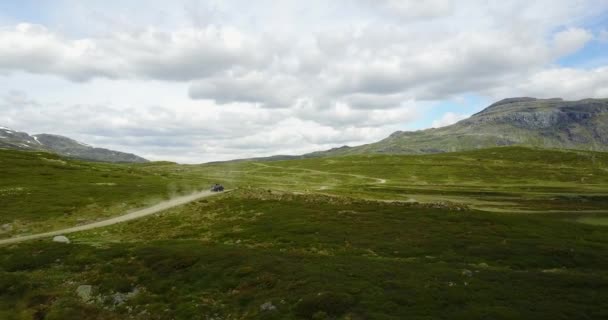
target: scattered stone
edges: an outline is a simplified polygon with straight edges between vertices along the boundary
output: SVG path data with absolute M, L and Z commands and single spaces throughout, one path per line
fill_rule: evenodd
M 83 302 L 88 302 L 91 300 L 92 296 L 92 286 L 90 285 L 81 285 L 77 287 L 76 292 L 77 294 Z
M 8 224 L 4 224 L 1 226 L 1 230 L 4 232 L 9 232 L 13 230 L 13 226 L 11 224 L 7 223 Z
M 260 310 L 263 311 L 272 311 L 276 310 L 276 306 L 273 305 L 272 302 L 269 301 L 264 303 L 260 306 Z
M 60 235 L 61 236 L 56 236 L 53 238 L 53 242 L 64 243 L 69 244 L 70 242 L 70 241 L 66 236 Z
M 543 273 L 562 273 L 566 271 L 566 269 L 564 268 L 554 268 L 550 269 L 544 269 L 540 271 Z
M 122 293 L 114 293 L 112 296 L 112 302 L 113 304 L 118 306 L 124 304 L 127 300 L 126 294 Z
M 140 291 L 137 287 L 130 292 L 126 293 L 114 293 L 112 296 L 112 301 L 115 306 L 119 306 L 123 304 L 128 300 L 134 297 L 139 294 Z
M 463 270 L 462 270 L 461 274 L 464 276 L 471 277 L 473 276 L 473 272 L 471 270 L 465 269 Z

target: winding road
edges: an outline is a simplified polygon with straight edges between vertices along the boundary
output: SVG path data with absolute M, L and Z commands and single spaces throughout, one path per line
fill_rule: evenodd
M 263 163 L 257 163 L 252 163 L 255 165 L 268 168 L 275 168 L 285 170 L 297 170 L 304 171 L 317 174 L 330 175 L 348 176 L 357 178 L 362 179 L 374 180 L 374 183 L 379 184 L 384 184 L 388 181 L 385 179 L 356 174 L 339 173 L 333 172 L 329 172 L 311 169 L 294 167 L 286 167 L 274 166 Z
M 5 239 L 0 239 L 0 245 L 12 244 L 32 240 L 50 237 L 99 228 L 140 218 L 166 210 L 178 206 L 203 198 L 214 196 L 222 193 L 207 191 L 202 191 L 196 193 L 171 199 L 167 201 L 161 202 L 153 206 L 131 212 L 123 215 L 100 221 L 59 230 Z M 225 193 L 231 191 L 229 190 L 222 192 Z

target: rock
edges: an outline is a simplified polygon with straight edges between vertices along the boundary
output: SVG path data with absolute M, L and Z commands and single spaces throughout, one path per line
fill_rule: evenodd
M 112 301 L 114 305 L 121 305 L 127 301 L 127 295 L 123 293 L 116 293 L 112 295 Z
M 442 128 L 408 132 L 398 131 L 381 141 L 363 146 L 349 148 L 347 152 L 333 149 L 320 152 L 315 152 L 315 156 L 350 154 L 402 154 L 431 153 L 469 150 L 481 148 L 522 144 L 536 147 L 578 149 L 600 151 L 608 151 L 608 132 L 605 128 L 605 118 L 608 113 L 608 99 L 588 99 L 576 101 L 567 101 L 551 99 L 514 98 L 498 102 L 462 121 Z
M 1 227 L 2 231 L 9 232 L 13 230 L 13 226 L 11 224 L 7 223 L 8 224 L 3 224 Z
M 70 241 L 66 236 L 60 235 L 61 236 L 56 236 L 53 238 L 53 242 L 64 243 L 69 244 L 70 242 Z
M 90 285 L 81 285 L 77 287 L 76 292 L 82 301 L 87 302 L 91 300 L 92 296 L 92 286 Z
M 136 288 L 131 291 L 132 292 L 124 293 L 114 293 L 112 296 L 112 301 L 114 305 L 118 306 L 123 304 L 128 300 L 134 297 L 139 294 L 140 290 L 141 289 Z
M 471 277 L 473 276 L 473 272 L 471 270 L 465 269 L 463 270 L 462 270 L 461 274 L 464 276 Z
M 272 302 L 268 301 L 269 302 L 266 302 L 260 306 L 260 310 L 263 311 L 272 311 L 276 310 L 276 306 L 273 305 Z

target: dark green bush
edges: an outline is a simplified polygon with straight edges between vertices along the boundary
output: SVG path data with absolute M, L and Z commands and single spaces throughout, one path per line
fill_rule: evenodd
M 31 288 L 31 286 L 26 276 L 4 272 L 0 272 L 0 296 L 13 298 L 21 296 Z
M 84 304 L 78 301 L 71 299 L 67 299 L 63 300 L 60 300 L 53 304 L 46 315 L 44 319 L 53 320 L 76 320 L 85 319 L 89 320 L 102 319 L 117 319 L 114 317 L 108 317 L 108 315 L 104 315 L 99 309 L 91 305 Z
M 4 266 L 7 271 L 21 271 L 37 269 L 46 267 L 61 258 L 67 251 L 67 246 L 62 244 L 60 245 L 51 245 L 37 252 L 29 252 L 25 250 L 15 252 L 9 256 L 7 256 L 4 262 Z
M 343 293 L 324 292 L 318 294 L 310 295 L 303 298 L 295 307 L 295 312 L 297 316 L 310 319 L 314 316 L 317 317 L 321 316 L 325 314 L 329 316 L 340 316 L 349 310 L 354 304 L 354 299 L 351 295 Z

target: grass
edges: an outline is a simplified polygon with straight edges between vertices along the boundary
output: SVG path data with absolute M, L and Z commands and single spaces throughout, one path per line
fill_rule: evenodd
M 86 162 L 66 159 L 49 153 L 0 150 L 0 225 L 11 225 L 0 232 L 0 238 L 52 230 L 123 213 L 130 209 L 150 205 L 173 196 L 190 192 L 197 189 L 209 187 L 210 181 L 189 179 L 185 177 L 171 177 L 165 172 L 150 172 L 145 169 L 148 165 L 128 165 Z
M 608 226 L 608 217 L 582 217 L 575 220 L 578 222 L 586 224 L 602 226 Z
M 232 193 L 198 201 L 139 220 L 70 235 L 72 243 L 68 245 L 42 240 L 0 247 L 0 319 L 418 319 L 598 319 L 608 317 L 608 257 L 608 227 L 604 226 L 608 182 L 604 170 L 608 157 L 601 153 L 547 151 L 519 148 L 500 148 L 463 153 L 423 156 L 363 156 L 261 163 L 246 162 L 191 166 L 160 163 L 130 168 L 150 180 L 188 182 L 217 180 L 238 189 Z M 86 302 L 75 293 L 79 285 L 92 285 L 92 299 Z M 109 166 L 110 170 L 129 170 L 130 166 Z M 100 164 L 80 163 L 82 170 Z M 419 201 L 394 201 L 415 198 Z M 77 176 L 86 177 L 88 170 Z
M 573 210 L 599 210 L 608 208 L 608 199 L 606 193 L 608 186 L 608 154 L 595 152 L 548 150 L 539 150 L 520 147 L 505 147 L 464 152 L 430 155 L 370 155 L 269 162 L 242 162 L 195 166 L 169 166 L 156 168 L 176 175 L 223 181 L 237 187 L 258 186 L 275 190 L 310 193 L 321 193 L 362 198 L 405 201 L 413 199 L 420 202 L 432 202 L 448 200 L 465 204 L 484 210 L 516 212 L 520 211 Z

